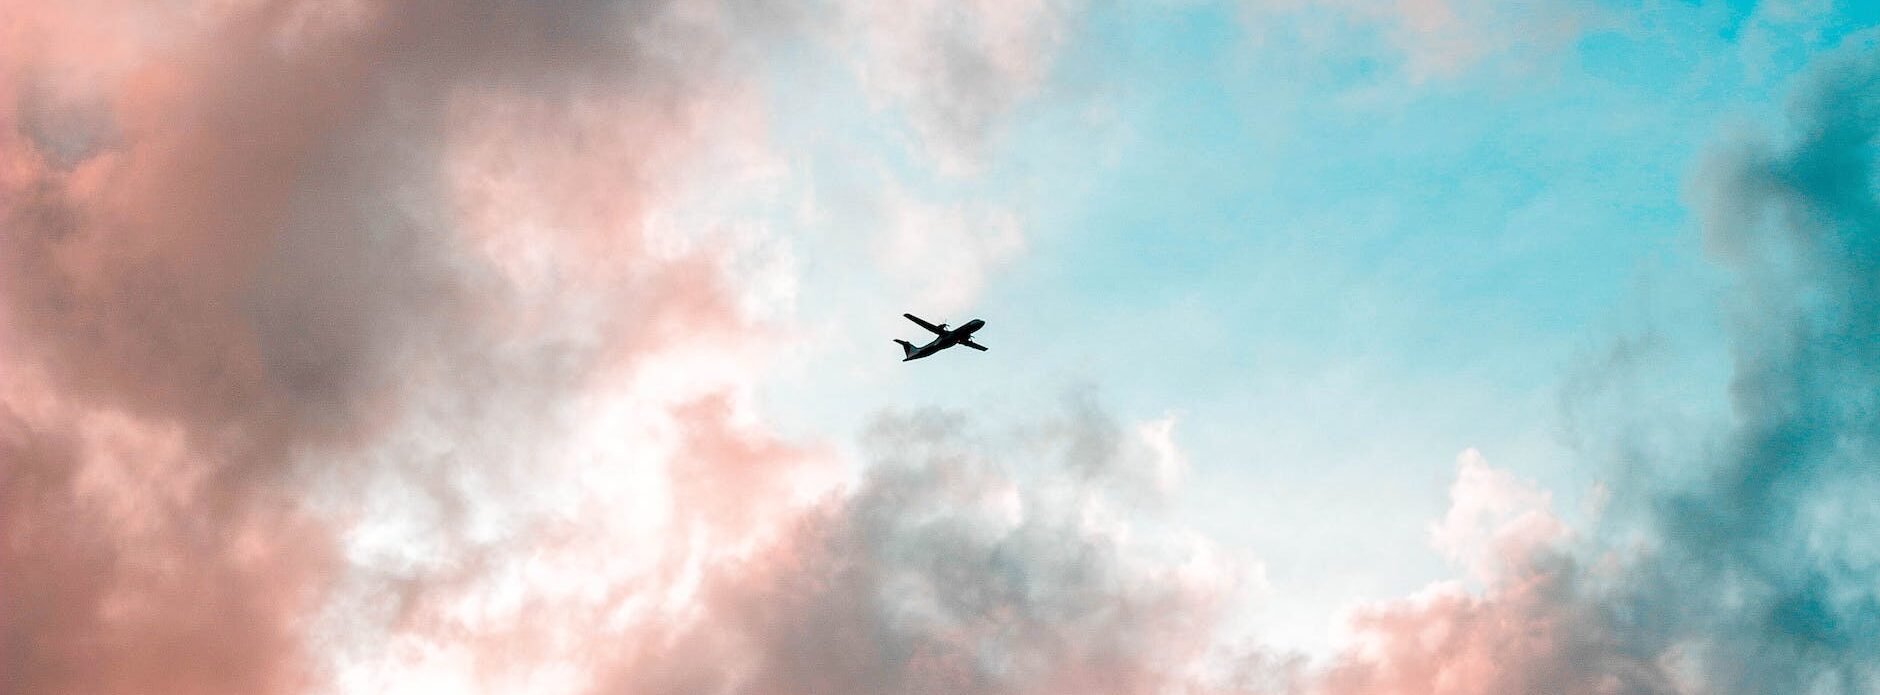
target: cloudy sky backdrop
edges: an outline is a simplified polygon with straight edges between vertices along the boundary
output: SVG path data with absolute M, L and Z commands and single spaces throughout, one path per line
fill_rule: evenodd
M 74 693 L 1178 693 L 1199 695 L 1880 693 L 1880 184 L 1880 4 L 1827 0 L 1500 3 L 1484 0 L 1016 1 L 472 0 L 0 0 L 0 693 Z M 903 364 L 890 338 L 919 336 L 901 311 L 955 324 L 982 317 L 989 348 Z

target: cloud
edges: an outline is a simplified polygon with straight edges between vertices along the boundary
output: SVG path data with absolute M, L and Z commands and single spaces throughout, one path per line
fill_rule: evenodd
M 322 599 L 333 546 L 324 525 L 293 510 L 293 500 L 264 491 L 238 501 L 205 499 L 207 486 L 178 429 L 147 425 L 115 414 L 76 415 L 20 382 L 15 371 L 5 383 L 10 402 L 0 406 L 0 524 L 7 560 L 0 564 L 0 641 L 10 691 L 37 693 L 96 692 L 297 692 L 313 681 L 313 669 L 301 651 L 294 621 Z
M 1880 363 L 1880 203 L 1875 200 L 1875 136 L 1880 133 L 1879 66 L 1870 36 L 1857 38 L 1821 63 L 1792 99 L 1789 136 L 1774 142 L 1747 139 L 1724 144 L 1699 170 L 1696 195 L 1708 244 L 1736 279 L 1727 301 L 1733 320 L 1732 423 L 1715 443 L 1694 452 L 1653 449 L 1650 442 L 1615 443 L 1661 459 L 1662 467 L 1701 466 L 1699 475 L 1640 476 L 1632 486 L 1611 489 L 1616 509 L 1641 512 L 1608 516 L 1596 542 L 1536 546 L 1535 540 L 1559 537 L 1542 496 L 1465 458 L 1450 516 L 1433 531 L 1438 545 L 1466 562 L 1480 562 L 1452 548 L 1486 543 L 1499 568 L 1479 595 L 1439 584 L 1424 596 L 1373 606 L 1353 618 L 1359 644 L 1321 681 L 1324 692 L 1858 693 L 1880 688 L 1880 597 L 1870 579 L 1880 566 L 1880 549 L 1866 536 L 1876 519 L 1867 501 L 1877 488 L 1870 457 L 1880 434 L 1872 416 Z
M 1088 399 L 1072 399 L 1061 417 L 990 431 L 959 415 L 925 410 L 884 416 L 862 439 L 866 466 L 850 481 L 834 447 L 768 433 L 750 405 L 767 337 L 728 264 L 751 262 L 707 224 L 661 224 L 701 167 L 750 164 L 725 150 L 763 150 L 761 102 L 747 78 L 768 45 L 818 19 L 729 3 L 355 2 L 9 3 L 0 54 L 0 532 L 0 653 L 9 686 L 36 693 L 474 690 L 548 692 L 1275 692 L 1870 692 L 1880 651 L 1871 467 L 1880 376 L 1880 218 L 1874 198 L 1875 54 L 1869 41 L 1845 49 L 1798 90 L 1788 138 L 1737 141 L 1704 164 L 1696 194 L 1712 250 L 1736 274 L 1732 427 L 1706 451 L 1664 453 L 1707 465 L 1696 481 L 1614 489 L 1613 529 L 1636 526 L 1641 545 L 1604 545 L 1618 533 L 1567 534 L 1534 486 L 1467 456 L 1432 541 L 1481 585 L 1450 583 L 1352 612 L 1353 648 L 1324 663 L 1220 644 L 1217 624 L 1242 582 L 1235 563 L 1154 515 L 1183 459 L 1167 422 L 1125 427 Z M 934 141 L 966 151 L 1038 84 L 1067 8 L 933 7 L 862 41 L 920 79 L 888 88 Z M 1001 231 L 954 259 L 950 287 L 977 285 L 987 265 L 1020 247 Z
M 1552 514 L 1549 497 L 1527 482 L 1488 466 L 1478 451 L 1463 452 L 1449 510 L 1442 524 L 1432 525 L 1432 544 L 1485 585 L 1477 594 L 1458 582 L 1440 582 L 1411 597 L 1358 607 L 1347 618 L 1355 643 L 1304 691 L 1315 693 L 1425 693 L 1449 695 L 1504 693 L 1644 694 L 1680 692 L 1651 651 L 1632 651 L 1606 600 L 1607 568 L 1586 567 L 1571 553 L 1565 526 Z
M 1564 3 L 1507 3 L 1481 0 L 1250 0 L 1242 4 L 1256 37 L 1266 38 L 1270 26 L 1281 25 L 1311 41 L 1323 40 L 1336 32 L 1324 22 L 1375 29 L 1378 37 L 1402 60 L 1408 79 L 1418 82 L 1441 78 L 1452 78 L 1487 67 L 1523 67 L 1574 42 L 1585 29 L 1611 21 L 1597 11 Z M 1348 46 L 1361 55 L 1370 55 L 1375 48 Z
M 1451 505 L 1443 521 L 1431 526 L 1432 545 L 1451 560 L 1467 568 L 1470 576 L 1491 583 L 1499 580 L 1508 563 L 1522 569 L 1530 564 L 1527 554 L 1548 551 L 1566 536 L 1567 530 L 1551 512 L 1551 496 L 1507 472 L 1490 467 L 1478 451 L 1469 449 L 1459 457 L 1460 469 L 1450 492 Z
M 1025 240 L 1019 219 L 1008 210 L 978 208 L 964 204 L 947 205 L 931 203 L 896 193 L 883 200 L 889 229 L 879 241 L 878 255 L 884 267 L 896 276 L 918 278 L 911 300 L 924 311 L 947 316 L 967 309 L 997 268 L 1023 253 Z
M 463 622 L 437 619 L 451 601 L 505 587 L 526 542 L 554 546 L 553 486 L 510 495 L 531 452 L 568 427 L 569 402 L 630 377 L 650 355 L 759 334 L 720 279 L 717 251 L 667 248 L 646 232 L 647 211 L 664 203 L 677 162 L 739 136 L 742 84 L 727 68 L 770 37 L 772 18 L 717 5 L 608 3 L 367 2 L 7 3 L 6 47 L 0 51 L 0 358 L 9 366 L 0 390 L 5 606 L 6 678 L 29 692 L 296 692 L 317 688 L 341 661 L 392 643 L 475 644 Z M 769 456 L 775 449 L 727 430 L 718 407 L 672 410 L 699 457 Z M 395 551 L 376 557 L 361 549 L 389 528 Z
M 1184 538 L 1133 534 L 1117 495 L 1153 473 L 1152 453 L 1113 435 L 1120 427 L 1084 402 L 1074 402 L 1062 427 L 1026 428 L 1010 434 L 986 433 L 961 416 L 932 410 L 882 416 L 862 441 L 871 463 L 854 489 L 807 511 L 770 544 L 714 573 L 700 590 L 697 615 L 661 648 L 624 662 L 600 692 L 1011 693 L 1097 692 L 1150 694 L 1187 681 L 1196 659 L 1210 646 L 1213 625 L 1236 582 L 1232 569 Z M 1109 465 L 1091 470 L 1093 458 Z
M 769 334 L 735 272 L 788 245 L 721 234 L 691 187 L 748 179 L 764 159 L 763 98 L 750 79 L 771 41 L 814 39 L 817 17 L 720 2 L 253 2 L 8 4 L 0 64 L 0 381 L 0 530 L 6 544 L 0 632 L 8 682 L 29 692 L 577 691 L 623 687 L 696 693 L 695 685 L 976 683 L 992 691 L 1117 680 L 1146 686 L 1161 676 L 1112 669 L 1175 667 L 1204 638 L 1185 630 L 1226 580 L 1184 546 L 1174 566 L 1138 558 L 1098 501 L 1096 472 L 1061 499 L 1034 498 L 997 461 L 907 460 L 884 466 L 844 493 L 833 448 L 771 435 L 749 405 Z M 942 62 L 983 63 L 983 76 L 901 93 L 936 139 L 968 150 L 1038 80 L 1036 14 L 984 7 L 959 26 L 903 27 L 913 44 L 869 44 L 919 66 L 936 40 Z M 878 448 L 966 446 L 967 436 L 924 428 L 916 416 L 883 425 Z M 1015 244 L 1011 223 L 957 262 L 968 292 Z M 1112 435 L 1079 450 L 1112 464 L 1143 453 Z M 884 630 L 893 640 L 823 643 L 823 625 Z M 1093 410 L 1063 433 L 1030 435 L 1046 450 L 1081 428 L 1117 429 Z M 816 659 L 874 670 L 820 674 L 792 670 L 793 659 Z M 954 580 L 995 568 L 1009 574 L 977 589 Z
M 890 5 L 846 0 L 837 3 L 838 42 L 847 44 L 866 89 L 879 100 L 897 107 L 910 123 L 918 144 L 946 171 L 969 172 L 980 163 L 999 124 L 1042 86 L 1059 48 L 1086 8 L 1080 0 L 1043 0 L 951 2 L 928 0 Z
M 1880 283 L 1880 204 L 1875 203 L 1874 150 L 1880 128 L 1879 69 L 1871 34 L 1857 37 L 1822 61 L 1791 99 L 1790 136 L 1775 145 L 1746 140 L 1720 150 L 1698 174 L 1706 240 L 1738 280 L 1728 303 L 1734 326 L 1733 429 L 1718 443 L 1706 483 L 1656 499 L 1656 518 L 1664 546 L 1663 560 L 1636 593 L 1695 632 L 1709 637 L 1707 665 L 1715 688 L 1740 692 L 1800 691 L 1821 687 L 1852 692 L 1875 684 L 1880 600 L 1865 578 L 1880 566 L 1875 547 L 1854 530 L 1872 519 L 1857 500 L 1876 483 L 1867 459 L 1880 434 L 1870 415 L 1880 369 Z

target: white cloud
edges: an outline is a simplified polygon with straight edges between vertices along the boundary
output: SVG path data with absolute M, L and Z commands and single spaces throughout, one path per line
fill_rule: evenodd
M 1551 512 L 1551 494 L 1540 490 L 1533 482 L 1520 479 L 1509 472 L 1491 467 L 1483 456 L 1473 448 L 1458 454 L 1458 475 L 1450 490 L 1451 506 L 1442 522 L 1430 524 L 1431 545 L 1450 559 L 1466 568 L 1471 576 L 1486 583 L 1493 583 L 1501 578 L 1510 564 L 1524 565 L 1532 553 L 1547 549 L 1566 535 L 1567 529 Z
M 879 102 L 892 105 L 903 111 L 922 147 L 946 172 L 963 172 L 975 169 L 1000 121 L 1040 87 L 1068 28 L 1082 8 L 1077 0 L 921 0 L 892 3 L 845 0 L 838 5 L 842 30 L 837 39 L 848 46 L 865 87 Z
M 921 310 L 947 316 L 967 309 L 978 296 L 994 269 L 1016 258 L 1025 249 L 1025 239 L 1018 217 L 1009 210 L 960 204 L 931 203 L 900 194 L 890 194 L 884 202 L 888 228 L 877 254 L 887 272 L 914 285 L 911 301 Z

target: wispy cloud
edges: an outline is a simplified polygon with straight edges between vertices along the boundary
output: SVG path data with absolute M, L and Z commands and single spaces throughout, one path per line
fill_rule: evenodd
M 1483 0 L 1249 0 L 1242 4 L 1255 38 L 1264 38 L 1284 32 L 1312 47 L 1329 40 L 1366 42 L 1375 39 L 1381 45 L 1356 47 L 1356 54 L 1371 55 L 1386 47 L 1403 65 L 1405 77 L 1414 82 L 1457 78 L 1478 70 L 1534 67 L 1552 53 L 1572 44 L 1587 29 L 1612 22 L 1612 17 L 1592 6 L 1572 3 L 1506 3 Z M 1342 24 L 1366 29 L 1353 33 L 1336 29 Z M 1355 44 L 1340 43 L 1337 48 L 1351 50 Z
M 843 0 L 837 2 L 838 42 L 848 46 L 866 89 L 885 105 L 895 109 L 906 117 L 921 149 L 948 172 L 962 173 L 976 170 L 1005 117 L 1040 89 L 1070 31 L 1080 22 L 1086 8 L 1081 0 L 1044 0 L 947 2 L 931 0 L 891 4 Z

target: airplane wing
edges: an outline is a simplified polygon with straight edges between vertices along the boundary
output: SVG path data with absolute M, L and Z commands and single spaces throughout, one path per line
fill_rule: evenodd
M 939 327 L 915 316 L 910 313 L 908 313 L 903 316 L 924 328 L 936 334 L 943 334 L 946 332 Z
M 970 340 L 964 340 L 958 343 L 958 344 L 981 351 L 985 351 L 989 349 Z

